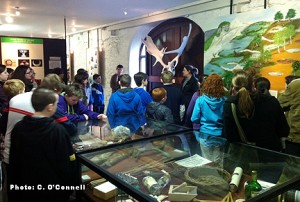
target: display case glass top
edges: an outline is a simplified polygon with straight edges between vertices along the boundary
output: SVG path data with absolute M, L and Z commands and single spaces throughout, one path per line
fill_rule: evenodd
M 142 138 L 167 134 L 171 134 L 176 132 L 185 131 L 191 131 L 192 129 L 177 125 L 159 121 L 149 119 L 144 116 L 139 116 L 131 114 L 123 114 L 118 116 L 108 116 L 108 119 L 105 121 L 95 120 L 91 120 L 82 122 L 78 122 L 77 126 L 78 130 L 77 134 L 71 137 L 74 147 L 76 153 L 78 153 L 109 145 Z
M 165 200 L 175 201 L 182 197 L 181 201 L 190 200 L 197 201 L 204 200 L 223 201 L 228 199 L 229 202 L 232 196 L 233 201 L 244 198 L 244 183 L 250 179 L 252 169 L 257 171 L 257 177 L 263 188 L 262 193 L 250 200 L 257 201 L 263 200 L 254 200 L 263 194 L 268 198 L 276 196 L 285 191 L 293 188 L 300 183 L 300 158 L 260 148 L 254 146 L 235 143 L 229 143 L 225 139 L 213 136 L 204 135 L 194 131 L 180 131 L 177 133 L 164 136 L 154 136 L 110 146 L 78 155 L 80 162 L 140 201 L 158 201 L 154 196 L 169 197 Z M 232 175 L 237 167 L 241 168 L 240 179 L 235 188 L 232 181 Z

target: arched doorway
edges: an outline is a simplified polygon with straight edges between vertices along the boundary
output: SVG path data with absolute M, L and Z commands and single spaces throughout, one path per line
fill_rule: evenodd
M 204 48 L 204 33 L 200 27 L 195 23 L 189 19 L 182 17 L 166 21 L 160 24 L 155 28 L 148 34 L 152 39 L 154 43 L 160 51 L 163 48 L 167 48 L 167 51 L 174 50 L 179 48 L 182 42 L 183 37 L 187 35 L 189 30 L 189 24 L 192 23 L 192 30 L 186 47 L 178 62 L 175 73 L 176 83 L 180 83 L 182 79 L 182 72 L 184 65 L 189 64 L 194 66 L 198 68 L 200 74 L 204 73 L 203 72 Z M 154 88 L 162 85 L 160 81 L 160 77 L 162 69 L 162 65 L 158 62 L 154 67 L 153 65 L 155 62 L 155 58 L 147 53 L 146 56 L 146 72 L 149 76 L 149 80 L 148 91 Z M 174 58 L 177 54 L 168 54 L 163 57 L 163 59 L 166 64 Z M 140 57 L 142 54 L 142 50 L 144 49 L 142 44 Z

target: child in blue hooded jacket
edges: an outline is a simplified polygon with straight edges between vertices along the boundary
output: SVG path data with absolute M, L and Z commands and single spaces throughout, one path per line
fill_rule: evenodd
M 201 95 L 196 101 L 192 115 L 191 120 L 194 123 L 200 123 L 200 136 L 203 138 L 196 137 L 197 141 L 200 142 L 200 145 L 203 156 L 211 160 L 215 161 L 219 159 L 219 154 L 217 154 L 216 149 L 221 147 L 218 142 L 212 141 L 210 140 L 216 140 L 213 138 L 209 138 L 212 136 L 221 136 L 223 127 L 223 106 L 226 99 L 225 96 L 225 92 L 222 78 L 216 74 L 211 74 L 206 80 L 201 90 Z M 210 155 L 214 149 L 214 157 L 210 156 Z
M 222 132 L 223 124 L 223 105 L 225 101 L 225 93 L 222 79 L 218 74 L 213 74 L 207 78 L 201 90 L 201 95 L 196 101 L 192 115 L 191 120 L 195 123 L 200 123 L 200 132 L 208 134 L 217 136 L 221 136 Z
M 144 114 L 144 110 L 142 104 L 140 96 L 130 87 L 131 81 L 131 77 L 127 74 L 123 74 L 125 75 L 122 75 L 119 82 L 121 87 L 121 88 L 111 95 L 108 106 L 107 111 L 107 115 L 113 115 L 128 114 L 133 113 L 131 114 L 142 115 Z
M 94 74 L 93 77 L 94 83 L 92 84 L 92 88 L 93 106 L 93 111 L 99 113 L 103 113 L 104 111 L 105 106 L 104 103 L 104 92 L 103 88 L 101 84 L 101 76 L 98 74 Z
M 153 101 L 151 96 L 144 88 L 148 83 L 148 78 L 147 74 L 146 74 L 142 72 L 139 72 L 135 74 L 134 77 L 135 82 L 138 87 L 134 88 L 133 90 L 140 96 L 142 103 L 144 111 L 146 111 L 147 105 L 151 102 Z

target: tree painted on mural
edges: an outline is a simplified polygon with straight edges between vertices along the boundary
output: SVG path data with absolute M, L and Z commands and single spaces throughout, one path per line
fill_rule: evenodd
M 279 54 L 280 52 L 280 46 L 284 46 L 284 50 L 286 50 L 286 44 L 287 44 L 286 40 L 289 39 L 289 43 L 292 44 L 292 36 L 293 38 L 296 34 L 296 29 L 294 25 L 292 24 L 288 24 L 280 31 L 274 34 L 274 43 L 277 47 L 277 50 Z M 289 9 L 285 17 L 285 19 L 289 19 L 293 18 L 296 16 L 296 12 L 295 9 Z M 275 14 L 274 19 L 279 21 L 283 19 L 283 14 L 279 11 Z
M 260 57 L 260 61 L 264 63 L 264 62 L 268 62 L 270 58 L 271 60 L 272 58 L 272 54 L 270 50 L 266 50 L 262 52 Z
M 280 53 L 280 46 L 283 46 L 284 48 L 284 50 L 286 50 L 286 46 L 287 44 L 286 40 L 289 39 L 289 43 L 292 44 L 292 37 L 296 35 L 296 33 L 295 26 L 291 24 L 286 27 L 285 27 L 280 31 L 274 34 L 274 43 L 277 47 L 278 53 Z
M 294 75 L 296 75 L 296 71 L 300 70 L 300 61 L 297 61 L 293 62 L 292 66 Z
M 261 42 L 262 44 L 262 39 L 261 35 L 255 35 L 254 39 L 252 41 L 254 45 L 253 49 L 255 49 L 259 47 L 260 47 Z
M 256 61 L 252 60 L 250 60 L 250 59 L 246 61 L 244 68 L 245 70 L 251 67 L 255 66 Z
M 294 25 L 293 24 L 289 24 L 286 28 L 286 31 L 288 36 L 290 40 L 290 44 L 292 44 L 292 36 L 293 38 L 296 34 L 296 30 Z
M 296 15 L 296 10 L 294 9 L 289 9 L 285 17 L 285 19 L 289 19 L 290 21 L 290 19 L 295 17 Z
M 234 76 L 234 73 L 230 71 L 225 71 L 222 76 L 223 78 L 224 84 L 227 89 L 230 90 L 233 76 Z
M 283 37 L 283 33 L 284 32 L 280 31 L 274 34 L 274 38 L 273 38 L 274 40 L 274 44 L 277 46 L 277 50 L 279 54 L 280 52 L 280 46 L 283 46 L 284 45 L 284 41 L 285 41 Z
M 286 27 L 280 32 L 282 32 L 283 42 L 284 50 L 286 50 L 286 44 L 287 46 L 286 40 L 289 39 L 289 35 L 288 30 Z
M 275 15 L 274 18 L 274 20 L 278 21 L 282 20 L 284 16 L 283 15 L 279 10 Z

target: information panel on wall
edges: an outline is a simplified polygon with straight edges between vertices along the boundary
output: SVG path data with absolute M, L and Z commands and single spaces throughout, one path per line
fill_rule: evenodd
M 14 69 L 19 65 L 28 65 L 33 68 L 36 74 L 36 79 L 42 79 L 44 76 L 44 62 L 43 43 L 43 39 L 25 38 L 5 37 L 1 37 L 1 46 L 2 64 L 3 64 Z
M 98 57 L 99 52 L 97 47 L 93 47 L 95 48 L 88 48 L 87 51 L 87 63 L 86 61 L 87 66 L 86 70 L 88 71 L 90 75 L 98 74 L 99 72 L 98 66 L 99 66 L 98 60 L 99 56 Z

